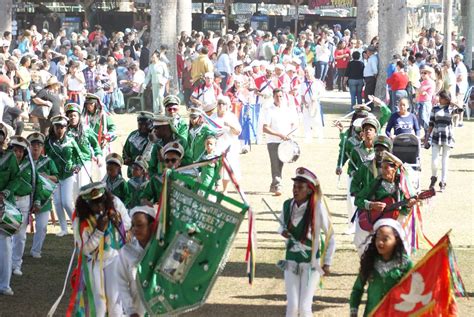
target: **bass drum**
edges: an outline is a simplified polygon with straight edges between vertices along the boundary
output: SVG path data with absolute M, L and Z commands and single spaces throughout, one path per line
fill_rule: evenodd
M 281 142 L 278 148 L 278 156 L 280 160 L 284 163 L 291 163 L 296 162 L 300 155 L 300 149 L 299 145 L 294 141 L 292 140 L 289 140 Z

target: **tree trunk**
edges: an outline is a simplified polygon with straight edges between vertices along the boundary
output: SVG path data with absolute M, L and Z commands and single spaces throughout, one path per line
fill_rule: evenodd
M 378 23 L 379 19 L 377 9 L 378 11 L 378 0 L 365 0 L 363 1 L 357 1 L 357 11 L 356 24 L 357 38 L 368 44 L 377 34 L 378 28 Z
M 407 33 L 407 0 L 391 0 L 390 2 L 385 0 L 379 0 L 379 21 L 383 21 L 383 23 L 379 23 L 378 29 L 379 35 L 379 49 L 378 51 L 379 63 L 376 92 L 376 95 L 385 100 L 386 92 L 387 67 L 392 60 L 393 54 L 400 54 L 404 45 L 406 45 Z
M 179 35 L 181 31 L 185 31 L 187 33 L 186 34 L 190 35 L 192 30 L 192 0 L 178 0 L 177 3 L 177 31 Z
M 0 20 L 0 30 L 5 31 L 12 31 L 12 14 L 13 0 L 0 0 L 0 16 L 2 17 Z
M 473 56 L 472 52 L 474 44 L 474 2 L 466 0 L 466 4 L 465 9 L 467 12 L 467 20 L 465 24 L 464 35 L 466 37 L 466 41 L 465 62 L 472 70 L 474 66 L 473 63 Z
M 177 75 L 176 55 L 177 53 L 177 24 L 176 20 L 177 12 L 177 0 L 162 0 L 160 1 L 151 1 L 151 18 L 150 41 L 151 39 L 150 48 L 150 52 L 154 52 L 155 50 L 160 48 L 161 45 L 167 45 L 169 49 L 167 55 L 167 57 L 170 62 L 169 67 L 170 77 L 170 93 L 177 93 L 178 82 Z
M 446 60 L 450 58 L 451 54 L 451 49 L 452 35 L 451 37 L 452 29 L 452 21 L 453 5 L 453 1 L 451 0 L 443 0 L 444 2 L 444 31 L 443 54 L 443 59 Z

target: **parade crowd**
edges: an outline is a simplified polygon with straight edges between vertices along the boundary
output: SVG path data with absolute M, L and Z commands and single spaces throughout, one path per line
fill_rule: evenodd
M 332 123 L 340 132 L 339 156 L 334 158 L 337 176 L 347 176 L 347 232 L 353 235 L 361 266 L 350 297 L 350 315 L 356 316 L 367 283 L 369 292 L 364 314 L 368 314 L 412 266 L 406 218 L 421 198 L 412 197 L 423 185 L 446 190 L 449 154 L 455 143 L 455 130 L 463 126 L 464 111 L 470 117 L 468 70 L 462 59 L 467 50 L 463 39 L 452 43 L 451 56 L 443 60 L 443 37 L 433 29 L 423 29 L 417 40 L 406 44 L 385 70 L 380 68 L 377 54 L 380 38 L 365 44 L 348 30 L 342 30 L 340 25 L 304 28 L 296 35 L 285 29 L 273 33 L 245 27 L 223 35 L 216 32 L 182 32 L 177 40 L 177 56 L 171 56 L 169 47 L 164 45 L 150 52 L 150 30 L 146 26 L 140 31 L 130 28 L 109 34 L 98 24 L 91 30 L 68 33 L 62 28 L 53 33 L 46 29 L 39 31 L 33 25 L 15 38 L 5 30 L 0 45 L 0 295 L 15 295 L 10 285 L 11 275 L 22 276 L 28 224 L 34 222 L 35 227 L 30 256 L 40 259 L 49 221 L 59 222 L 59 238 L 72 233 L 90 277 L 90 287 L 97 316 L 143 316 L 146 312 L 135 283 L 137 264 L 153 234 L 156 212 L 164 186 L 163 177 L 168 169 L 175 169 L 208 187 L 226 194 L 232 181 L 241 181 L 240 158 L 250 151 L 252 144 L 266 144 L 270 163 L 269 192 L 280 197 L 283 165 L 297 159 L 300 149 L 294 138 L 295 131 L 301 126 L 304 143 L 323 137 L 324 117 L 320 100 L 325 91 L 336 90 L 350 93 L 351 106 L 349 115 Z M 321 275 L 330 274 L 331 261 L 336 248 L 329 212 L 324 204 L 320 181 L 313 171 L 301 166 L 295 172 L 292 198 L 286 200 L 281 211 L 279 232 L 286 240 L 285 260 L 278 263 L 284 272 L 287 301 L 286 316 L 312 316 L 313 295 Z M 128 135 L 121 153 L 113 152 L 111 146 L 122 128 L 114 123 L 114 117 L 125 113 L 136 113 L 136 129 Z M 420 149 L 432 150 L 431 181 L 418 179 Z M 215 159 L 224 154 L 232 169 L 232 174 Z M 378 85 L 386 86 L 387 98 L 374 97 Z M 170 59 L 177 59 L 177 78 L 172 78 Z M 388 215 L 383 210 L 398 202 L 405 202 Z M 324 248 L 320 248 L 320 231 L 328 237 Z M 408 151 L 397 151 L 402 141 L 410 143 Z M 387 82 L 381 82 L 376 77 L 387 72 Z M 19 222 L 17 228 L 5 224 Z M 179 82 L 174 91 L 173 81 Z

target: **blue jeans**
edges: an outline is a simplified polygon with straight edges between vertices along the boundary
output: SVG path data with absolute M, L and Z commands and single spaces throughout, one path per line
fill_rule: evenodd
M 356 104 L 362 104 L 362 91 L 364 83 L 363 79 L 349 79 L 348 82 L 349 89 L 351 97 L 351 105 L 353 106 Z
M 325 62 L 320 61 L 316 62 L 315 78 L 318 79 L 322 80 L 320 81 L 325 81 L 328 70 L 328 62 Z
M 426 101 L 424 102 L 418 102 L 417 105 L 417 110 L 416 114 L 421 128 L 423 128 L 425 133 L 425 137 L 427 137 L 426 134 L 427 131 L 429 126 L 430 115 L 432 108 L 432 106 L 431 101 Z

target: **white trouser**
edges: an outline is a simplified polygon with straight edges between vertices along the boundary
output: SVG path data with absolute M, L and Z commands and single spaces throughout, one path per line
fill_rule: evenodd
M 153 83 L 152 85 L 153 105 L 153 111 L 156 115 L 163 112 L 163 98 L 165 91 L 165 86 L 163 86 L 158 83 Z
M 110 317 L 123 316 L 122 307 L 119 301 L 119 295 L 116 276 L 116 261 L 114 260 L 103 268 L 103 276 L 101 276 L 99 261 L 94 263 L 91 260 L 87 263 L 89 271 L 92 274 L 93 292 L 95 308 L 97 317 L 109 316 Z M 101 280 L 105 288 L 105 294 L 101 293 Z
M 16 208 L 21 212 L 23 216 L 23 220 L 20 229 L 17 233 L 12 236 L 12 269 L 21 269 L 23 253 L 25 248 L 27 227 L 29 220 L 29 212 L 31 208 L 30 199 L 30 195 L 24 196 L 15 196 L 16 204 Z
M 41 252 L 45 237 L 46 237 L 47 232 L 47 228 L 50 212 L 51 211 L 46 211 L 39 213 L 35 214 L 35 231 L 34 235 L 31 249 L 30 253 L 36 255 L 41 255 Z
M 352 224 L 351 220 L 357 208 L 355 207 L 354 203 L 355 197 L 351 196 L 350 190 L 352 179 L 351 175 L 347 175 L 347 197 L 346 201 L 348 217 L 348 231 L 349 233 L 353 233 L 355 229 L 355 222 L 353 223 Z
M 305 142 L 310 142 L 312 138 L 313 134 L 313 128 L 315 125 L 315 121 L 313 117 L 311 117 L 310 108 L 305 105 L 303 108 L 303 118 L 304 134 Z
M 358 217 L 356 217 L 355 222 L 355 232 L 353 242 L 357 249 L 358 254 L 360 258 L 364 252 L 367 245 L 368 244 L 370 243 L 370 239 L 366 239 L 370 234 L 371 233 L 360 228 L 358 221 Z
M 266 98 L 268 99 L 260 98 L 261 107 L 260 110 L 258 117 L 257 129 L 256 134 L 256 143 L 259 144 L 263 144 L 263 122 L 265 117 L 268 110 L 272 104 L 272 98 Z
M 72 219 L 73 207 L 73 191 L 75 179 L 75 174 L 63 180 L 60 180 L 56 189 L 53 194 L 53 200 L 57 216 L 61 227 L 61 231 L 66 232 L 67 230 L 67 224 L 66 217 L 64 211 L 68 214 L 69 219 Z
M 308 262 L 299 266 L 299 271 L 297 275 L 289 268 L 284 271 L 285 285 L 287 300 L 286 317 L 313 317 L 312 310 L 313 297 L 316 287 L 319 282 L 320 274 L 317 270 L 311 270 L 311 266 Z
M 5 291 L 10 289 L 10 282 L 12 271 L 12 240 L 11 236 L 6 235 L 5 233 L 0 231 L 0 291 Z
M 438 164 L 438 163 L 440 152 L 442 152 L 442 160 L 441 181 L 442 183 L 446 183 L 447 174 L 448 168 L 448 163 L 449 153 L 451 149 L 448 145 L 444 145 L 432 144 L 432 176 L 437 176 Z
M 92 178 L 92 161 L 84 161 L 84 163 L 83 167 L 82 165 L 80 171 L 75 175 L 75 179 L 73 195 L 73 201 L 75 201 L 78 196 L 81 187 L 90 183 L 90 179 L 89 174 Z

